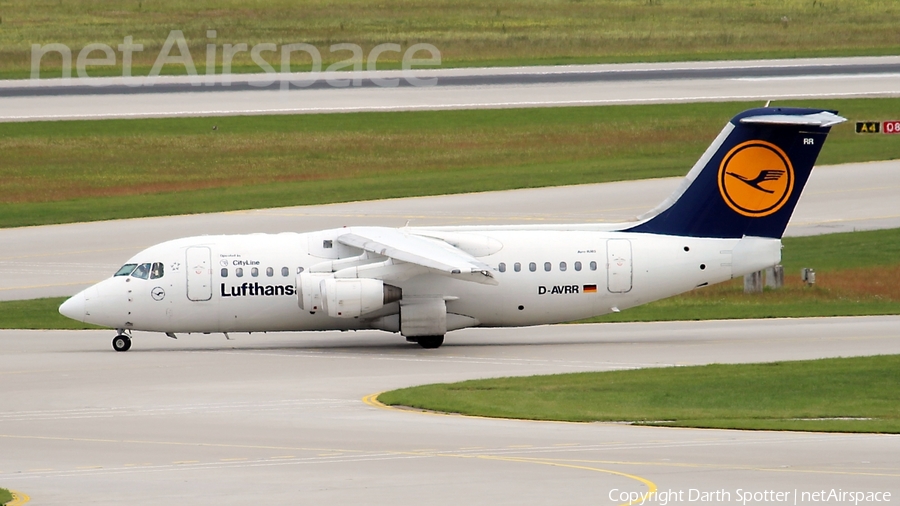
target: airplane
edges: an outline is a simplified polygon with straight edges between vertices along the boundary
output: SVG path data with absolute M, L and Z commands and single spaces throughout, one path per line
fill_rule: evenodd
M 174 339 L 178 333 L 234 333 L 376 329 L 393 332 L 428 350 L 442 346 L 446 332 L 469 327 L 516 327 L 565 322 L 616 312 L 764 269 L 781 262 L 781 238 L 831 127 L 847 120 L 831 110 L 767 107 L 743 111 L 730 120 L 669 198 L 634 222 L 546 225 L 427 227 L 349 227 L 305 233 L 198 236 L 168 241 L 138 252 L 110 277 L 65 300 L 58 311 L 74 320 L 117 329 L 112 345 L 117 352 L 130 350 L 133 330 L 161 332 Z

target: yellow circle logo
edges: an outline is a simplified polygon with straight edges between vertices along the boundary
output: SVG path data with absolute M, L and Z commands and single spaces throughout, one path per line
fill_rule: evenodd
M 764 217 L 775 213 L 785 204 L 792 192 L 794 180 L 794 172 L 790 161 L 784 151 L 773 144 L 763 141 L 756 140 L 745 142 L 735 147 L 722 159 L 718 174 L 718 184 L 721 195 L 730 208 L 742 215 L 750 217 Z

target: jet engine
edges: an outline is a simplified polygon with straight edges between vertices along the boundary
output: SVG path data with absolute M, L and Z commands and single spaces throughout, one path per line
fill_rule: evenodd
M 298 285 L 300 289 L 298 295 L 300 307 L 312 311 L 323 309 L 329 316 L 337 318 L 353 318 L 379 310 L 386 304 L 398 301 L 403 296 L 400 288 L 386 284 L 381 280 L 367 278 L 347 279 L 337 279 L 333 277 L 304 273 L 299 276 Z

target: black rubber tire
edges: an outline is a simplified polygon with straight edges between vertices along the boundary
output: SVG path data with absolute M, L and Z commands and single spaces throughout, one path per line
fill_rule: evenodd
M 444 336 L 426 336 L 418 337 L 417 340 L 418 344 L 423 348 L 428 349 L 434 349 L 438 348 L 442 345 L 444 340 Z
M 112 340 L 112 345 L 115 351 L 119 352 L 123 352 L 128 351 L 131 347 L 132 343 L 131 338 L 125 335 L 118 335 Z

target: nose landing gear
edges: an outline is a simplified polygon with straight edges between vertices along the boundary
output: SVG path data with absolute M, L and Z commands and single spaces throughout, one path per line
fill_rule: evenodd
M 115 351 L 120 352 L 128 351 L 132 345 L 132 341 L 130 336 L 126 334 L 123 329 L 117 329 L 118 334 L 112 341 L 112 346 Z

